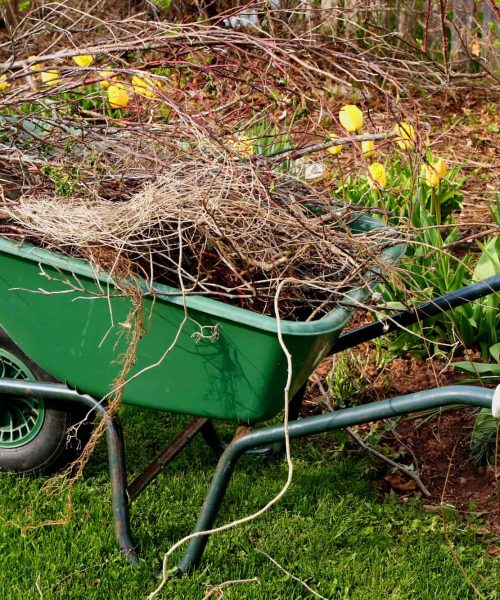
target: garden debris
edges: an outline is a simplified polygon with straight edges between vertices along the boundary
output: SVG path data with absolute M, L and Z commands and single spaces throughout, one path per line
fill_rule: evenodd
M 160 282 L 179 288 L 178 262 L 182 254 L 182 286 L 188 294 L 202 294 L 232 302 L 260 313 L 273 314 L 273 300 L 280 282 L 286 279 L 292 282 L 280 304 L 282 315 L 292 319 L 307 319 L 313 312 L 315 316 L 327 313 L 343 298 L 346 291 L 366 284 L 366 275 L 384 266 L 381 251 L 395 242 L 395 234 L 389 234 L 385 228 L 363 233 L 352 233 L 349 226 L 360 214 L 351 208 L 325 205 L 318 191 L 292 175 L 273 170 L 268 165 L 245 160 L 234 160 L 230 153 L 220 151 L 207 139 L 203 141 L 203 155 L 178 153 L 170 158 L 168 171 L 145 185 L 128 199 L 117 201 L 100 198 L 47 195 L 41 191 L 24 195 L 16 201 L 4 201 L 1 210 L 4 218 L 27 238 L 42 246 L 85 258 L 101 269 L 126 262 L 132 272 L 148 280 L 149 291 L 155 292 L 155 283 Z

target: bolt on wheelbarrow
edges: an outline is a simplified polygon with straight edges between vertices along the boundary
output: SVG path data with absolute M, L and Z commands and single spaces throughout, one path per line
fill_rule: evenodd
M 212 527 L 237 461 L 243 453 L 266 453 L 285 440 L 285 425 L 253 427 L 279 414 L 283 407 L 283 391 L 288 374 L 286 360 L 277 335 L 277 320 L 207 298 L 182 296 L 178 290 L 157 284 L 153 294 L 144 282 L 144 314 L 148 315 L 147 334 L 138 343 L 135 364 L 123 393 L 123 403 L 194 416 L 188 428 L 127 487 L 124 448 L 118 415 L 106 422 L 115 532 L 120 548 L 133 563 L 138 557 L 130 532 L 129 505 L 176 454 L 199 432 L 222 453 L 194 531 L 201 534 L 193 538 L 178 568 L 184 572 L 198 563 L 209 537 L 200 533 Z M 28 472 L 50 468 L 60 458 L 66 427 L 83 411 L 105 416 L 105 399 L 121 368 L 114 359 L 126 349 L 122 331 L 130 306 L 130 299 L 120 293 L 107 273 L 96 275 L 87 262 L 24 244 L 20 246 L 0 238 L 0 324 L 5 332 L 0 340 L 0 468 Z M 361 305 L 371 291 L 364 289 L 352 290 L 338 307 L 320 320 L 308 322 L 281 321 L 283 340 L 294 361 L 290 386 L 292 417 L 297 417 L 307 379 L 324 357 L 375 338 L 399 326 L 407 326 L 500 290 L 500 274 L 360 329 L 340 335 L 356 306 Z M 492 409 L 496 417 L 500 411 L 500 392 L 473 386 L 447 386 L 289 422 L 290 438 L 304 437 L 385 418 L 455 403 Z M 210 419 L 229 420 L 239 425 L 235 439 L 227 445 L 217 434 Z M 364 230 L 382 226 L 379 222 L 363 217 L 352 226 Z M 404 250 L 400 245 L 385 249 L 386 258 L 396 260 Z M 191 319 L 184 320 L 184 303 Z M 164 350 L 172 346 L 167 357 Z

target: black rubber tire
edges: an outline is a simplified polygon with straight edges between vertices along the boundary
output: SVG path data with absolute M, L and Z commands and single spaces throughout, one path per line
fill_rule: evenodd
M 83 405 L 69 405 L 45 400 L 45 418 L 42 426 L 37 436 L 24 445 L 16 448 L 0 448 L 0 471 L 11 471 L 21 474 L 32 474 L 49 473 L 62 469 L 75 460 L 84 448 L 90 436 L 93 425 L 93 421 L 84 421 L 77 429 L 76 437 L 68 435 L 68 431 L 71 426 L 81 422 L 87 416 L 88 408 Z M 56 381 L 30 360 L 0 328 L 0 347 L 15 356 L 27 366 L 38 381 Z

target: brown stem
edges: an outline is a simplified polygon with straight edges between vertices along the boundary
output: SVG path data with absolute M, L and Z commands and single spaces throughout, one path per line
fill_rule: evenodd
M 325 143 L 309 145 L 301 147 L 291 147 L 269 155 L 265 158 L 280 162 L 289 159 L 296 159 L 313 153 L 320 152 L 332 147 L 345 144 L 354 143 L 371 140 L 375 141 L 379 141 L 392 139 L 398 135 L 394 132 L 382 132 L 384 133 L 364 134 L 352 136 L 347 136 L 335 139 Z
M 432 497 L 432 495 L 423 483 L 418 475 L 399 463 L 396 462 L 369 446 L 354 432 L 352 428 L 347 427 L 346 430 L 351 437 L 365 450 L 372 453 L 379 459 L 402 472 L 405 475 L 413 480 L 419 488 L 424 496 L 428 498 Z M 314 377 L 323 398 L 325 407 L 331 412 L 333 412 L 329 396 L 317 374 Z

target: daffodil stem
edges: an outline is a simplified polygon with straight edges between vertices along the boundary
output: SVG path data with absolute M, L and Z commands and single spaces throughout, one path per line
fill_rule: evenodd
M 436 223 L 436 225 L 441 225 L 441 210 L 440 199 L 438 195 L 436 193 L 435 187 L 431 187 L 431 201 L 433 208 L 434 215 Z
M 335 157 L 337 164 L 338 169 L 340 176 L 340 180 L 342 184 L 342 194 L 344 202 L 346 201 L 346 195 L 344 183 L 344 174 L 341 161 L 339 155 L 336 155 Z

